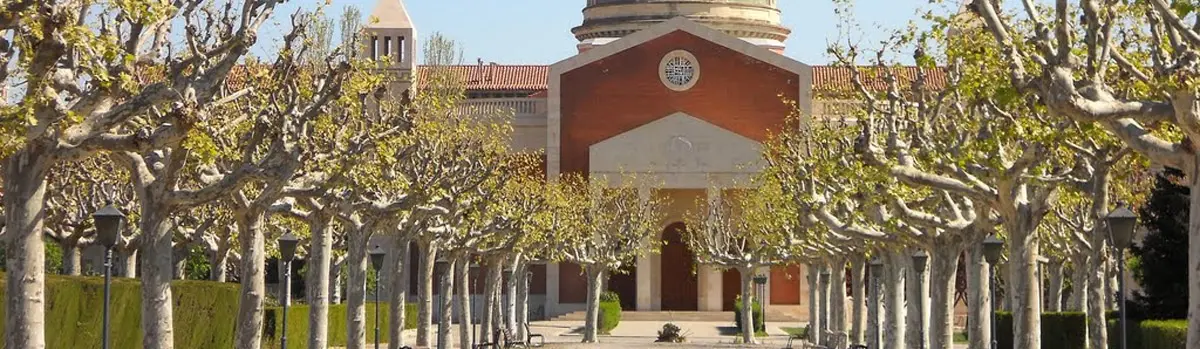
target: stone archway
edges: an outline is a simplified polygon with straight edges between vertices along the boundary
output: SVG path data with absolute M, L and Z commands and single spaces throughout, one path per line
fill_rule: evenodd
M 661 294 L 661 309 L 665 311 L 698 311 L 698 279 L 695 273 L 695 259 L 693 254 L 683 241 L 684 223 L 677 222 L 667 226 L 662 235 L 663 245 L 661 255 L 661 282 L 663 286 Z

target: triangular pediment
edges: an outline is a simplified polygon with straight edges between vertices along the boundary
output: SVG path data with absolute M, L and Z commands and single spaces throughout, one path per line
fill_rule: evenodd
M 700 119 L 684 113 L 675 113 L 592 145 L 589 150 L 590 168 L 592 172 L 605 173 L 702 173 L 721 174 L 758 172 L 762 168 L 761 144 L 753 140 Z

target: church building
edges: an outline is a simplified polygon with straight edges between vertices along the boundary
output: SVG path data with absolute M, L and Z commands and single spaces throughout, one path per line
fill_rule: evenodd
M 586 0 L 581 24 L 571 30 L 578 40 L 578 54 L 549 65 L 474 64 L 453 67 L 467 79 L 468 105 L 512 110 L 515 115 L 513 148 L 526 151 L 544 150 L 547 177 L 578 173 L 619 183 L 623 173 L 650 173 L 661 185 L 647 194 L 670 198 L 659 238 L 666 242 L 660 253 L 641 256 L 628 274 L 611 276 L 606 287 L 620 295 L 624 309 L 643 311 L 730 311 L 740 286 L 738 273 L 695 263 L 681 237 L 683 215 L 703 199 L 713 200 L 736 190 L 761 168 L 760 146 L 770 132 L 778 131 L 795 108 L 815 117 L 831 114 L 848 103 L 834 97 L 851 89 L 848 69 L 808 65 L 783 55 L 790 30 L 782 26 L 777 0 Z M 411 76 L 417 68 L 418 35 L 401 0 L 382 0 L 372 14 L 378 21 L 367 26 L 370 55 L 395 57 L 396 74 Z M 557 263 L 534 266 L 531 309 L 551 318 L 585 309 L 586 283 L 578 265 Z M 770 312 L 801 317 L 807 311 L 808 293 L 804 272 L 797 266 L 778 266 L 760 271 L 769 277 L 766 289 Z

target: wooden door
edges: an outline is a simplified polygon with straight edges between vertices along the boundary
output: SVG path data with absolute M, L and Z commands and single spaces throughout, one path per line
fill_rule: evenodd
M 698 278 L 694 271 L 694 256 L 682 240 L 682 235 L 684 228 L 683 223 L 676 223 L 667 227 L 663 234 L 663 240 L 666 245 L 662 247 L 661 264 L 661 291 L 661 300 L 662 310 L 689 311 L 698 311 Z

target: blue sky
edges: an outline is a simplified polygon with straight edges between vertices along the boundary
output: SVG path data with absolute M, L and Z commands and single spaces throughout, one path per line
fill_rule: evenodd
M 464 49 L 464 61 L 474 63 L 477 58 L 502 64 L 550 64 L 575 54 L 576 41 L 569 30 L 582 22 L 583 0 L 407 0 L 405 4 L 418 29 L 418 35 L 425 37 L 434 32 L 439 32 L 459 42 Z M 794 30 L 787 43 L 787 55 L 803 62 L 813 64 L 828 63 L 830 59 L 825 52 L 830 41 L 845 40 L 845 36 L 839 34 L 838 19 L 834 13 L 834 6 L 831 0 L 779 0 L 785 26 Z M 855 19 L 863 29 L 850 37 L 866 46 L 873 46 L 887 36 L 886 30 L 903 28 L 912 20 L 918 18 L 917 12 L 928 7 L 930 0 L 856 0 L 854 7 Z M 328 5 L 326 12 L 333 18 L 338 18 L 344 6 L 350 5 L 358 7 L 366 17 L 374 6 L 376 0 L 292 0 L 279 7 L 275 19 L 285 19 L 298 8 L 312 9 L 324 3 Z M 264 28 L 264 37 L 272 37 L 268 33 L 281 30 L 276 28 Z

